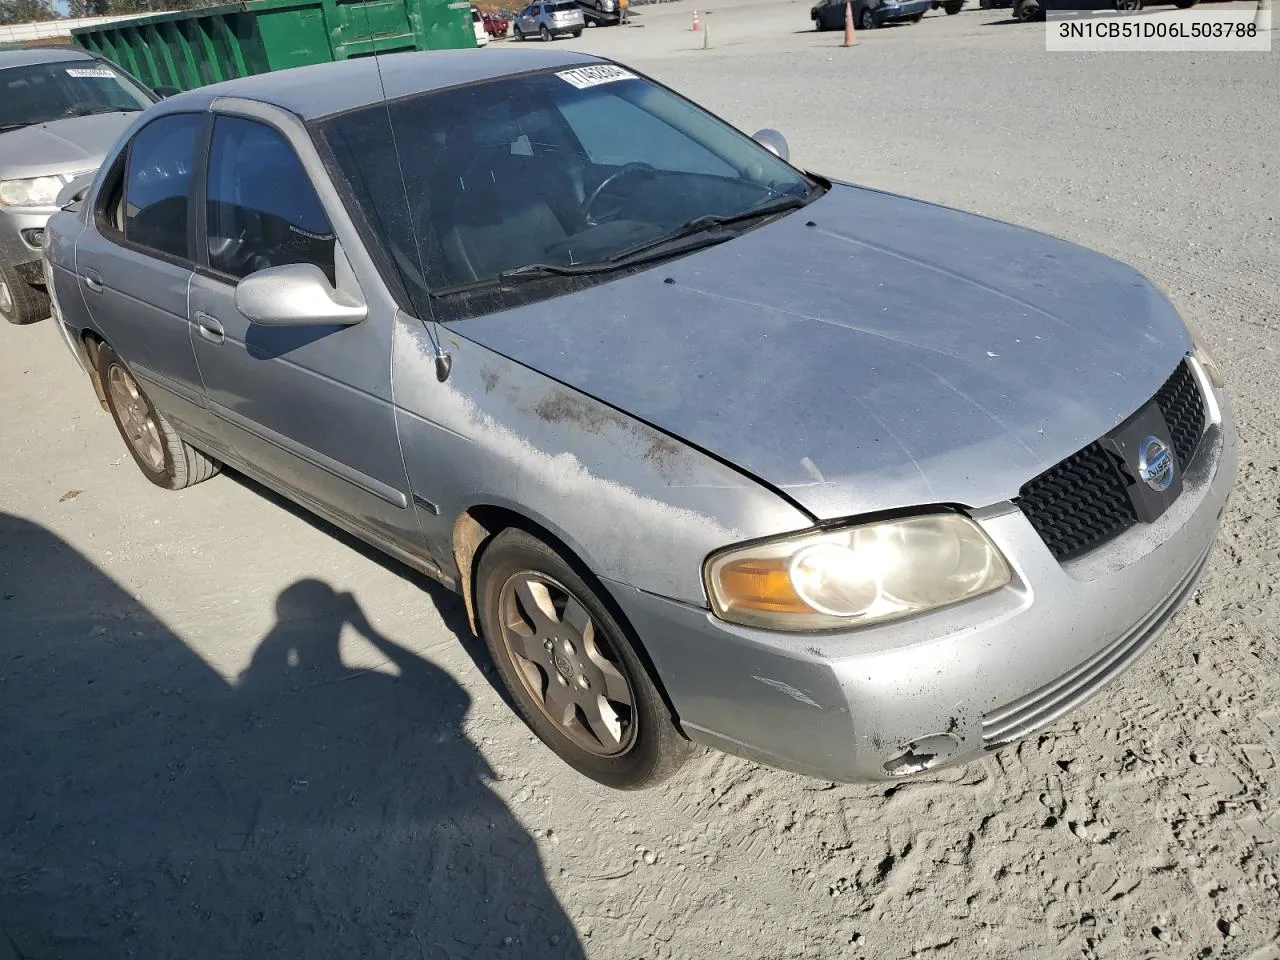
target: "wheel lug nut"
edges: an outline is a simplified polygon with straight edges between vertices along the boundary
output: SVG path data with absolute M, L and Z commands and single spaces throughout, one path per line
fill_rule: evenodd
M 554 645 L 552 640 L 548 639 L 544 641 L 544 648 L 549 652 L 552 650 Z

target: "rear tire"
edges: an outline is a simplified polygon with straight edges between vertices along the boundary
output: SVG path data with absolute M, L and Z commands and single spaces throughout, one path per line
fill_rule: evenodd
M 579 773 L 612 788 L 630 790 L 648 788 L 670 777 L 693 753 L 693 745 L 682 736 L 628 634 L 602 602 L 596 586 L 542 540 L 518 528 L 508 528 L 497 535 L 483 549 L 476 568 L 476 605 L 482 634 L 498 672 L 525 722 L 544 743 Z
M 1187 9 L 1194 6 L 1198 3 L 1198 0 L 1174 0 L 1175 7 L 1179 9 Z
M 540 27 L 539 34 L 542 42 L 548 42 L 553 39 L 548 29 L 545 25 Z
M 0 315 L 11 324 L 24 325 L 37 322 L 50 317 L 50 301 L 46 292 L 27 283 L 17 272 L 7 265 L 0 265 Z
M 963 2 L 956 2 L 953 1 L 943 4 L 943 8 L 946 15 L 955 15 L 962 11 L 963 6 Z
M 572 35 L 575 39 L 581 37 L 583 31 L 580 29 L 573 32 Z
M 516 40 L 524 42 L 522 41 L 526 40 L 524 35 L 517 25 L 513 30 L 513 35 Z
M 857 12 L 855 21 L 857 29 L 862 30 L 870 30 L 875 29 L 878 25 L 874 14 L 870 7 L 863 7 Z
M 221 469 L 218 463 L 184 441 L 154 406 L 119 356 L 108 346 L 104 344 L 98 348 L 98 372 L 106 398 L 107 408 L 138 467 L 151 482 L 165 489 L 176 490 L 188 487 L 214 476 Z

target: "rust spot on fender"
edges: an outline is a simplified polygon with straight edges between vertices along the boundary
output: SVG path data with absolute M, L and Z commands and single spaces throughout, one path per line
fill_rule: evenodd
M 534 408 L 535 415 L 545 422 L 571 424 L 576 425 L 593 434 L 599 433 L 606 423 L 612 421 L 623 427 L 629 425 L 627 420 L 601 404 L 590 401 L 584 397 L 558 390 L 539 401 Z

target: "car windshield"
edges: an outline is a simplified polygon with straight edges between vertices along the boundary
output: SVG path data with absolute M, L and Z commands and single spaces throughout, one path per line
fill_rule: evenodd
M 0 69 L 0 132 L 34 124 L 98 113 L 144 110 L 152 101 L 139 86 L 104 62 L 86 59 L 78 59 Z
M 419 314 L 430 315 L 423 293 L 435 300 L 459 287 L 475 289 L 520 272 L 533 279 L 549 279 L 547 267 L 574 269 L 574 283 L 519 284 L 519 291 L 506 290 L 500 303 L 474 303 L 459 312 L 444 307 L 442 319 L 485 312 L 605 279 L 586 280 L 596 264 L 613 275 L 643 250 L 647 263 L 664 251 L 663 238 L 681 238 L 671 255 L 696 247 L 701 230 L 717 241 L 730 238 L 721 221 L 733 219 L 735 233 L 752 225 L 752 211 L 761 210 L 760 218 L 802 205 L 819 188 L 758 143 L 668 90 L 609 63 L 500 79 L 418 95 L 338 115 L 316 124 L 316 140 L 331 152 L 370 228 L 367 237 L 393 261 Z M 386 170 L 403 171 L 403 185 Z

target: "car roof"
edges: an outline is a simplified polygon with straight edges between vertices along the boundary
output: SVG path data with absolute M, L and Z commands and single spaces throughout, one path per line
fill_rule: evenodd
M 170 109 L 177 109 L 187 100 L 206 100 L 210 98 L 241 98 L 275 105 L 310 120 L 389 100 L 435 90 L 546 69 L 604 63 L 603 58 L 572 52 L 520 48 L 492 50 L 463 49 L 386 54 L 283 70 L 241 78 L 199 88 L 166 101 Z
M 94 59 L 89 53 L 72 47 L 42 47 L 0 51 L 0 69 L 22 66 L 70 60 Z

